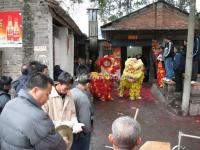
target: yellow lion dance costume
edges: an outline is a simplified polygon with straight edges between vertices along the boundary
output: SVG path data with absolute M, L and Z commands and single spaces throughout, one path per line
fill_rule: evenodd
M 131 100 L 141 99 L 140 93 L 144 77 L 144 66 L 142 60 L 140 59 L 137 60 L 136 58 L 130 58 L 126 60 L 125 64 L 125 68 L 122 75 L 120 82 L 119 89 L 119 97 L 123 97 L 125 94 L 125 90 L 128 89 L 129 91 L 129 95 Z

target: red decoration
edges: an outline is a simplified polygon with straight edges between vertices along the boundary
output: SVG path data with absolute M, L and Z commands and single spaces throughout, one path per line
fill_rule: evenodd
M 97 96 L 100 100 L 104 101 L 109 100 L 113 100 L 111 96 L 112 90 L 112 81 L 110 77 L 111 76 L 103 75 L 102 73 L 98 73 L 94 72 L 92 73 L 91 74 L 90 90 L 91 92 L 96 98 Z

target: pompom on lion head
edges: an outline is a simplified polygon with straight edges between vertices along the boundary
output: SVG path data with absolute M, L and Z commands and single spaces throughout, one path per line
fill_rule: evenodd
M 123 72 L 123 77 L 127 78 L 128 79 L 132 79 L 136 80 L 141 77 L 143 73 L 144 65 L 141 59 L 131 58 L 130 58 L 126 60 L 125 64 L 125 68 Z

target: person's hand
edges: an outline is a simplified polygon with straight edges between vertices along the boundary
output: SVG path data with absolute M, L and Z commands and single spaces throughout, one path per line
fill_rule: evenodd
M 71 128 L 72 128 L 74 123 L 71 121 L 65 121 L 60 124 L 65 125 Z
M 53 125 L 54 123 L 55 128 L 61 125 L 61 122 L 59 121 L 53 121 Z
M 84 130 L 81 128 L 85 125 L 82 123 L 76 123 L 74 124 L 72 130 L 73 128 L 73 133 L 78 133 Z
M 67 146 L 69 143 L 68 137 L 63 137 L 63 139 Z
M 59 121 L 53 121 L 55 128 L 62 125 L 65 125 L 71 128 L 72 128 L 73 124 L 73 122 L 71 121 L 63 121 L 65 122 Z

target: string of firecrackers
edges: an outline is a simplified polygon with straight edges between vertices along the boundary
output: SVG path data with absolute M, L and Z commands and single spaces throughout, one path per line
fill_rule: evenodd
M 164 85 L 163 77 L 164 78 L 166 74 L 166 73 L 164 68 L 162 64 L 163 63 L 159 61 L 157 65 L 158 68 L 157 73 L 157 82 L 159 86 L 159 87 L 163 87 Z

